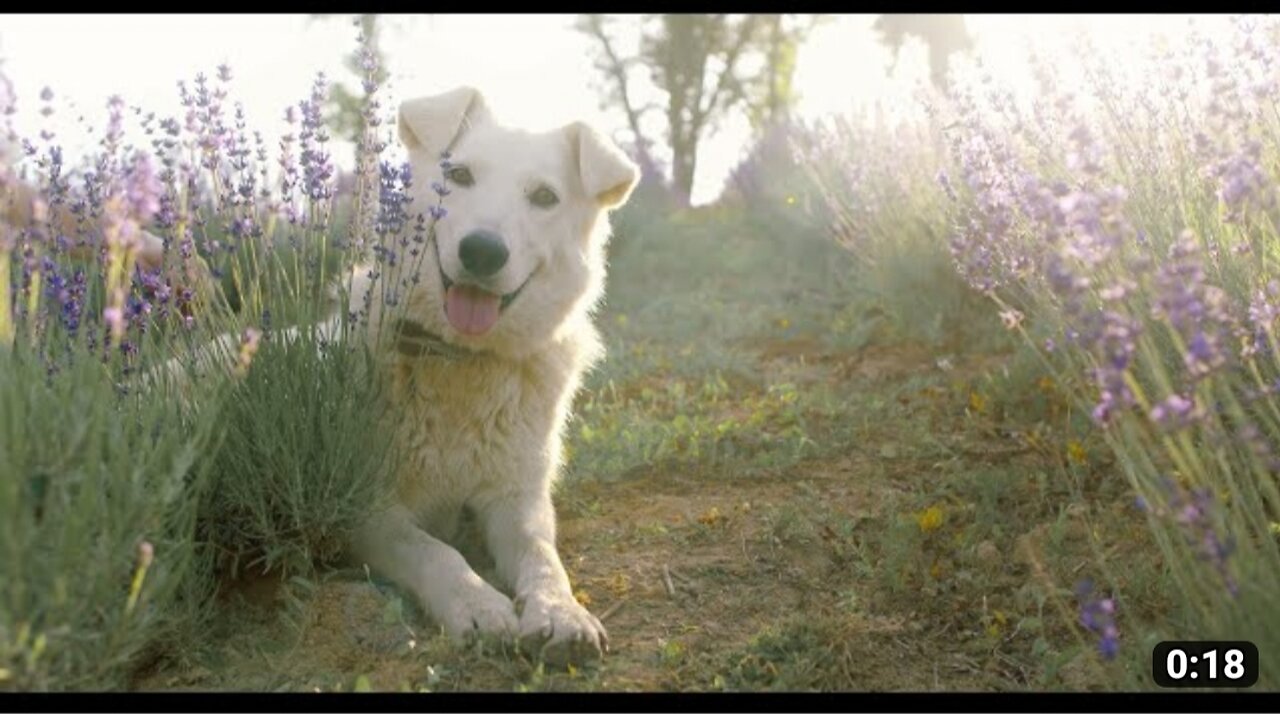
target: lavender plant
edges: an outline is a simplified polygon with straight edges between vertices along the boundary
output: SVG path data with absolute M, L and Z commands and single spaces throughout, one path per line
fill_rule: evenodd
M 207 472 L 197 455 L 216 444 L 210 415 L 185 411 L 177 394 L 161 385 L 148 392 L 134 386 L 143 354 L 157 350 L 152 300 L 170 311 L 172 289 L 157 274 L 135 269 L 134 258 L 143 238 L 139 226 L 155 212 L 158 188 L 145 158 L 135 155 L 105 175 L 89 171 L 83 193 L 73 191 L 62 174 L 61 152 L 46 131 L 44 152 L 28 143 L 26 151 L 44 171 L 39 193 L 25 193 L 16 173 L 6 173 L 3 193 L 12 217 L 14 201 L 26 200 L 26 221 L 0 226 L 0 441 L 0 545 L 5 551 L 0 577 L 0 687 L 24 689 L 104 688 L 121 685 L 134 661 L 168 634 L 200 621 L 208 583 L 194 524 Z M 96 166 L 110 166 L 114 131 Z M 113 100 L 109 109 L 113 127 L 121 104 Z M 198 385 L 196 392 L 202 400 L 214 385 Z M 77 251 L 94 256 L 79 261 Z
M 219 403 L 225 428 L 223 445 L 213 456 L 213 484 L 203 510 L 202 533 L 216 548 L 220 570 L 234 576 L 247 567 L 284 576 L 310 573 L 314 564 L 339 556 L 351 528 L 383 506 L 398 455 L 393 446 L 389 411 L 373 346 L 386 335 L 387 320 L 371 321 L 369 299 L 375 293 L 393 316 L 416 285 L 434 221 L 444 214 L 438 204 L 421 213 L 409 212 L 411 179 L 408 167 L 380 159 L 390 141 L 378 93 L 376 58 L 361 36 L 365 96 L 357 173 L 344 191 L 328 150 L 329 137 L 322 118 L 327 83 L 319 77 L 308 97 L 286 113 L 286 120 L 298 130 L 282 137 L 280 192 L 255 187 L 255 172 L 240 149 L 206 159 L 212 173 L 223 172 L 211 185 L 232 186 L 226 176 L 239 175 L 237 192 L 214 197 L 213 215 L 233 217 L 225 226 L 224 261 L 210 253 L 210 265 L 223 270 L 223 283 L 238 295 L 235 324 L 240 343 L 223 342 L 225 363 L 233 365 L 228 395 Z M 372 286 L 362 305 L 351 302 L 351 281 L 358 263 Z M 327 320 L 336 315 L 337 330 Z
M 942 136 L 929 103 L 919 118 L 892 121 L 881 112 L 874 117 L 838 117 L 806 127 L 796 127 L 786 138 L 790 160 L 799 170 L 802 188 L 793 188 L 785 197 L 758 193 L 753 201 L 766 204 L 798 198 L 808 219 L 825 225 L 833 236 L 856 257 L 856 283 L 887 311 L 892 323 L 908 337 L 942 345 L 960 335 L 970 341 L 1003 340 L 983 303 L 956 274 L 944 243 L 948 228 L 945 197 L 936 191 L 935 177 L 945 177 Z M 740 186 L 748 176 L 768 177 L 777 171 L 776 163 L 767 170 L 753 169 L 746 161 L 736 174 Z M 772 185 L 755 178 L 749 185 Z
M 1083 35 L 1066 57 L 1032 51 L 1028 66 L 1035 91 L 1021 95 L 978 64 L 958 66 L 947 96 L 916 97 L 924 115 L 892 129 L 882 121 L 840 120 L 793 142 L 836 222 L 832 232 L 860 258 L 857 277 L 901 305 L 916 296 L 955 316 L 971 314 L 937 276 L 913 281 L 904 265 L 945 264 L 974 294 L 992 300 L 1006 329 L 1022 336 L 1119 459 L 1120 470 L 1159 548 L 1178 609 L 1168 621 L 1149 623 L 1149 632 L 1167 638 L 1250 639 L 1262 648 L 1280 646 L 1280 621 L 1268 604 L 1280 587 L 1280 460 L 1275 456 L 1280 442 L 1280 360 L 1275 349 L 1279 298 L 1276 181 L 1280 174 L 1280 114 L 1276 114 L 1279 25 L 1271 18 L 1242 17 L 1221 37 L 1194 30 L 1184 42 L 1149 45 L 1142 62 L 1109 55 Z M 1115 592 L 1101 601 L 1082 595 L 1084 633 L 1099 638 L 1101 655 L 1121 659 L 1146 682 L 1151 642 L 1125 608 L 1124 573 L 1099 561 Z M 1263 683 L 1280 684 L 1280 668 L 1264 662 Z
M 1216 39 L 1194 34 L 1181 52 L 1152 50 L 1148 64 L 1128 69 L 1156 80 L 1127 82 L 1116 75 L 1122 64 L 1082 42 L 1073 58 L 1084 74 L 1075 86 L 1059 73 L 1061 65 L 1039 57 L 1034 64 L 1040 92 L 1024 107 L 977 71 L 953 93 L 949 150 L 957 181 L 944 176 L 939 188 L 952 197 L 952 251 L 957 269 L 975 289 L 994 298 L 1010 321 L 1061 375 L 1089 375 L 1076 395 L 1112 448 L 1158 543 L 1183 609 L 1178 620 L 1158 627 L 1172 637 L 1252 640 L 1261 647 L 1280 644 L 1280 622 L 1267 604 L 1280 586 L 1280 545 L 1275 536 L 1280 509 L 1275 448 L 1280 437 L 1276 395 L 1276 247 L 1275 158 L 1278 146 L 1274 48 L 1279 28 L 1272 20 L 1238 18 L 1229 37 Z M 1263 680 L 1276 683 L 1280 670 L 1264 663 Z
M 350 528 L 379 507 L 396 460 L 373 344 L 387 336 L 350 297 L 351 270 L 363 262 L 389 311 L 406 302 L 442 206 L 410 212 L 408 167 L 382 158 L 390 139 L 376 82 L 374 56 L 360 37 L 365 59 L 364 131 L 354 181 L 340 181 L 321 116 L 329 82 L 320 75 L 306 98 L 289 109 L 275 169 L 260 132 L 252 132 L 234 95 L 231 67 L 178 84 L 182 115 L 162 118 L 112 97 L 101 144 L 82 164 L 69 162 L 55 133 L 47 128 L 33 141 L 14 136 L 20 155 L 0 170 L 0 291 L 0 548 L 6 555 L 0 576 L 0 688 L 47 689 L 122 687 L 132 667 L 180 624 L 196 624 L 209 607 L 210 575 L 234 575 L 249 566 L 285 577 L 308 572 L 338 551 Z M 39 97 L 45 117 L 56 111 L 53 91 Z M 129 129 L 149 147 L 128 143 Z M 324 327 L 336 315 L 338 330 Z

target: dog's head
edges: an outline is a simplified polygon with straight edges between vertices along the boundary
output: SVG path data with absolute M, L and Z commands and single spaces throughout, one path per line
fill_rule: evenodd
M 545 133 L 531 133 L 496 124 L 478 90 L 462 87 L 448 93 L 405 101 L 399 109 L 398 134 L 408 151 L 413 175 L 413 211 L 425 211 L 439 199 L 447 213 L 436 222 L 434 243 L 422 264 L 419 284 L 404 315 L 456 345 L 512 355 L 528 353 L 555 336 L 564 325 L 587 314 L 602 294 L 608 224 L 604 214 L 626 201 L 638 179 L 638 168 L 614 145 L 581 121 Z M 432 184 L 443 184 L 449 191 L 441 201 Z M 449 163 L 440 165 L 446 151 Z

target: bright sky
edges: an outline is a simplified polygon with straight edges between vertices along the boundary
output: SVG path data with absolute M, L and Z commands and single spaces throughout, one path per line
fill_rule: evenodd
M 43 87 L 51 87 L 57 96 L 54 129 L 73 155 L 84 140 L 75 119 L 82 115 L 96 128 L 105 125 L 105 100 L 114 93 L 161 116 L 178 115 L 176 82 L 228 62 L 235 76 L 233 97 L 243 100 L 250 129 L 260 128 L 273 150 L 283 127 L 283 108 L 306 96 L 316 71 L 323 70 L 331 77 L 350 77 L 341 62 L 354 43 L 354 30 L 345 16 L 317 21 L 303 15 L 34 15 L 5 15 L 0 21 L 0 67 L 15 85 L 19 101 L 18 129 L 31 137 L 42 127 L 37 98 Z M 537 129 L 586 118 L 608 130 L 622 128 L 621 117 L 600 110 L 588 38 L 570 29 L 573 15 L 455 15 L 400 15 L 389 17 L 382 40 L 392 73 L 391 95 L 401 98 L 443 91 L 462 84 L 477 86 L 504 121 Z M 863 108 L 895 96 L 910 96 L 909 80 L 924 80 L 923 46 L 913 42 L 904 47 L 897 81 L 884 76 L 889 53 L 877 44 L 871 27 L 876 15 L 843 15 L 816 31 L 798 57 L 795 81 L 801 96 L 799 112 L 808 117 Z M 1141 34 L 1182 28 L 1187 15 L 1121 16 L 970 15 L 969 26 L 994 66 L 1017 72 L 1024 41 L 1044 45 L 1062 41 L 1072 29 L 1087 28 L 1100 44 L 1127 45 Z M 695 204 L 715 200 L 727 174 L 743 154 L 750 133 L 742 117 L 727 122 L 701 149 L 693 199 Z M 335 150 L 337 161 L 350 163 L 349 150 Z

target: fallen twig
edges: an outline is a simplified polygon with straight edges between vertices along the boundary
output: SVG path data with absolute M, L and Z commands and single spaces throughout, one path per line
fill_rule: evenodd
M 671 576 L 670 570 L 667 564 L 663 564 L 662 571 L 663 582 L 668 595 L 668 596 L 673 597 L 675 596 L 675 588 Z
M 680 572 L 674 569 L 669 568 L 669 572 L 671 576 L 680 581 L 687 584 L 692 584 L 693 582 L 691 577 Z
M 599 615 L 598 619 L 602 622 L 606 620 L 620 610 L 627 601 L 624 599 L 620 599 L 613 604 Z

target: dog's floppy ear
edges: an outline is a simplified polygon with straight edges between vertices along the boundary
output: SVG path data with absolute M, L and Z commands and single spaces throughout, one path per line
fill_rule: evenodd
M 446 93 L 406 100 L 400 106 L 398 117 L 398 131 L 401 141 L 408 150 L 424 149 L 435 154 L 447 151 L 461 134 L 469 127 L 489 120 L 489 110 L 479 90 L 469 87 L 461 87 Z
M 639 179 L 639 170 L 635 163 L 616 146 L 584 122 L 575 122 L 565 129 L 575 150 L 581 181 L 587 195 L 594 197 L 603 207 L 610 208 L 619 206 L 626 201 Z

